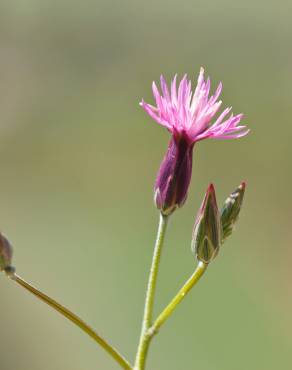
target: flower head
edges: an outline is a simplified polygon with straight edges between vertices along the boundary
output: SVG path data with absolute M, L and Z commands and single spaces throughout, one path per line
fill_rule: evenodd
M 171 132 L 172 136 L 168 146 L 167 152 L 161 164 L 156 180 L 154 190 L 155 195 L 154 198 L 157 208 L 165 215 L 169 215 L 177 208 L 182 206 L 186 199 L 192 173 L 192 154 L 195 143 L 206 138 L 230 139 L 238 138 L 247 134 L 249 130 L 244 126 L 238 125 L 243 115 L 241 114 L 236 115 L 230 114 L 232 108 L 227 108 L 220 114 L 216 120 L 212 123 L 214 117 L 219 110 L 222 102 L 218 101 L 222 88 L 221 82 L 213 95 L 209 98 L 210 86 L 210 79 L 204 80 L 204 70 L 201 68 L 196 88 L 193 93 L 191 89 L 191 83 L 185 75 L 181 81 L 177 90 L 176 81 L 178 77 L 175 76 L 169 89 L 163 76 L 161 76 L 161 86 L 162 96 L 154 81 L 152 86 L 154 97 L 156 101 L 156 107 L 146 103 L 142 100 L 140 104 L 143 108 L 152 118 Z
M 201 68 L 196 87 L 194 92 L 192 92 L 191 85 L 191 81 L 187 79 L 186 74 L 182 79 L 177 90 L 177 75 L 173 79 L 169 89 L 163 76 L 160 77 L 162 96 L 154 81 L 152 86 L 153 94 L 156 101 L 156 107 L 146 103 L 142 100 L 140 104 L 145 111 L 156 121 L 161 125 L 165 127 L 173 134 L 182 134 L 192 143 L 208 138 L 227 139 L 232 139 L 241 137 L 246 135 L 249 130 L 244 126 L 237 126 L 243 117 L 242 113 L 234 116 L 231 112 L 231 107 L 225 109 L 212 124 L 211 122 L 218 111 L 223 101 L 218 100 L 222 90 L 222 83 L 219 84 L 214 94 L 209 98 L 210 86 L 210 79 L 204 80 L 204 69 Z

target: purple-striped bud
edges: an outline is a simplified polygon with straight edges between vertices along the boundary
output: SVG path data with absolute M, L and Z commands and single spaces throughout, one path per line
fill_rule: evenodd
M 12 247 L 8 240 L 6 238 L 1 232 L 0 235 L 0 271 L 9 269 L 11 267 L 12 257 Z
M 230 236 L 239 217 L 239 213 L 240 213 L 243 201 L 246 186 L 246 182 L 242 182 L 234 192 L 232 192 L 226 200 L 221 210 L 221 221 L 223 230 L 222 237 L 222 244 L 228 236 Z
M 156 179 L 154 191 L 155 191 L 154 200 L 157 207 L 160 210 L 162 214 L 167 215 L 171 214 L 175 209 L 182 206 L 186 199 L 192 172 L 192 153 L 194 144 L 189 141 L 186 135 L 174 133 L 169 143 L 167 152 L 162 162 Z
M 218 253 L 220 247 L 221 241 L 221 236 L 222 228 L 220 218 L 220 214 L 217 205 L 215 191 L 213 184 L 210 184 L 206 192 L 205 197 L 203 201 L 195 222 L 192 240 L 192 251 L 198 260 L 205 263 L 209 263 L 215 258 Z

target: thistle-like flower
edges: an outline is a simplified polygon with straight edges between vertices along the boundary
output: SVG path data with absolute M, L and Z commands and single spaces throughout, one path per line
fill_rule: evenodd
M 211 262 L 215 258 L 218 253 L 220 247 L 221 241 L 222 227 L 220 219 L 220 214 L 217 205 L 215 190 L 213 184 L 210 184 L 207 190 L 199 211 L 195 221 L 192 239 L 192 244 L 191 248 L 193 253 L 199 261 L 206 263 Z
M 145 111 L 158 123 L 168 129 L 172 136 L 165 156 L 159 170 L 155 184 L 155 202 L 157 207 L 165 215 L 172 213 L 176 208 L 182 206 L 186 199 L 192 171 L 192 152 L 195 143 L 207 138 L 228 139 L 238 138 L 246 135 L 249 131 L 246 126 L 238 125 L 244 115 L 240 114 L 236 115 L 230 114 L 231 108 L 226 108 L 212 124 L 212 120 L 218 111 L 222 102 L 218 100 L 222 90 L 222 83 L 219 84 L 214 94 L 209 98 L 210 86 L 210 79 L 204 80 L 204 69 L 201 68 L 196 88 L 192 93 L 191 82 L 186 75 L 182 79 L 177 90 L 177 76 L 173 78 L 169 91 L 166 81 L 162 75 L 160 80 L 161 84 L 162 96 L 154 81 L 152 86 L 153 94 L 156 101 L 156 107 L 146 103 L 142 100 L 140 104 Z

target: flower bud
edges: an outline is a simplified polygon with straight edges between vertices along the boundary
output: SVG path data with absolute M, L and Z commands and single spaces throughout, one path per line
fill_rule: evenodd
M 163 215 L 169 215 L 177 208 L 182 206 L 186 199 L 192 172 L 192 159 L 193 143 L 190 143 L 188 139 L 185 135 L 175 133 L 172 137 L 169 143 L 168 149 L 160 167 L 155 184 L 154 193 L 155 191 L 154 200 L 156 205 Z
M 229 236 L 230 236 L 233 230 L 235 224 L 238 219 L 242 204 L 246 185 L 243 181 L 236 190 L 230 194 L 230 195 L 226 200 L 221 210 L 221 220 L 223 232 L 222 233 L 222 243 Z
M 1 232 L 0 235 L 0 271 L 8 269 L 11 267 L 12 257 L 12 247 L 8 240 L 4 236 Z
M 221 241 L 221 227 L 220 214 L 218 210 L 216 199 L 215 190 L 213 184 L 210 184 L 206 192 L 205 197 L 203 201 L 195 222 L 192 240 L 192 251 L 199 261 L 206 263 L 211 262 L 215 258 L 218 253 Z

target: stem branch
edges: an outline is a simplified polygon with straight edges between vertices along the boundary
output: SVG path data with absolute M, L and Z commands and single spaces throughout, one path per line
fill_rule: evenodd
M 152 336 L 157 333 L 159 329 L 174 311 L 178 305 L 185 297 L 193 287 L 199 280 L 207 269 L 208 264 L 203 262 L 199 262 L 194 272 L 191 276 L 186 282 L 176 295 L 162 312 L 155 321 L 153 325 L 149 330 L 149 335 Z
M 19 285 L 25 289 L 57 311 L 77 326 L 88 335 L 106 351 L 123 369 L 128 370 L 132 370 L 131 366 L 123 356 L 111 345 L 96 332 L 87 324 L 76 315 L 66 308 L 54 300 L 31 285 L 15 273 L 11 273 L 7 275 Z

